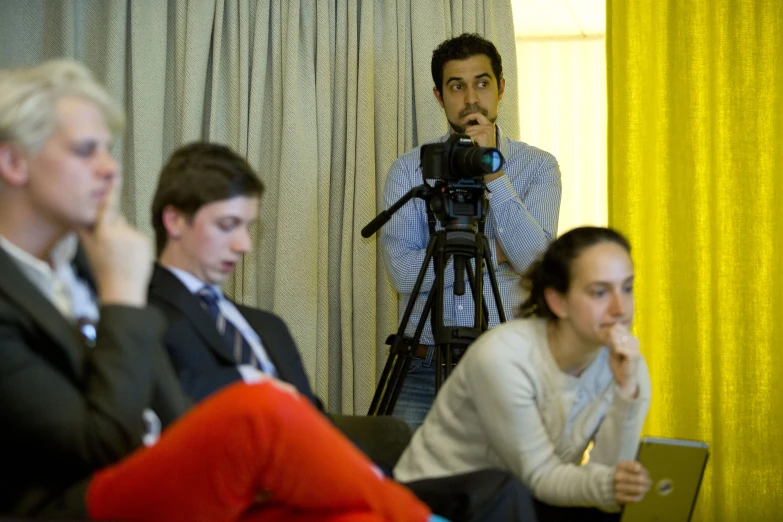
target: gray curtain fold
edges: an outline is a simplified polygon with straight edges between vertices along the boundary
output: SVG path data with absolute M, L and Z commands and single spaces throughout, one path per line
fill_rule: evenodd
M 245 258 L 226 290 L 244 304 L 271 310 L 284 317 L 296 340 L 315 390 L 332 411 L 366 413 L 387 353 L 383 342 L 397 325 L 396 295 L 390 284 L 375 239 L 363 239 L 358 232 L 382 209 L 382 191 L 387 170 L 398 154 L 447 132 L 444 114 L 431 93 L 430 53 L 441 41 L 465 31 L 478 32 L 495 42 L 503 57 L 507 85 L 498 123 L 511 136 L 519 135 L 516 52 L 510 0 L 289 0 L 127 0 L 0 1 L 0 67 L 27 65 L 56 57 L 72 57 L 87 64 L 127 110 L 128 127 L 117 151 L 125 171 L 122 207 L 132 222 L 152 236 L 149 211 L 160 168 L 172 150 L 195 139 L 225 143 L 246 156 L 267 186 L 255 231 L 256 249 Z

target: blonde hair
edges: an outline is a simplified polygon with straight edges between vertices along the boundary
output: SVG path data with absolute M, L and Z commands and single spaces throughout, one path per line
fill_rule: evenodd
M 58 123 L 56 109 L 57 102 L 63 97 L 72 96 L 81 98 L 94 103 L 101 109 L 112 132 L 119 133 L 125 124 L 122 110 L 104 88 L 93 77 L 89 70 L 82 64 L 69 60 L 54 60 L 32 67 L 0 70 L 0 143 L 11 142 L 18 144 L 31 154 L 37 152 L 56 129 Z

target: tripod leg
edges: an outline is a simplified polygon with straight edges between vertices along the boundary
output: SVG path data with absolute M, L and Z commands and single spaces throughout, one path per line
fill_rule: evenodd
M 478 325 L 477 327 L 484 331 L 488 329 L 489 321 L 489 315 L 488 308 L 485 297 L 483 294 L 483 280 L 481 285 L 482 289 L 480 295 L 476 290 L 477 284 L 474 283 L 474 277 L 473 268 L 468 264 L 466 268 L 468 273 L 468 279 L 471 291 L 474 298 L 474 303 L 478 303 L 477 295 L 481 296 L 480 304 L 481 305 L 479 314 L 479 307 L 475 308 L 476 312 L 474 316 L 474 324 Z
M 390 347 L 389 355 L 386 362 L 377 388 L 371 403 L 368 415 L 374 415 L 383 414 L 382 409 L 378 407 L 383 404 L 383 398 L 385 394 L 385 389 L 389 386 L 391 382 L 390 376 L 397 374 L 396 367 L 401 356 L 397 351 L 398 347 L 397 338 L 399 337 L 395 335 L 395 339 Z M 404 369 L 407 371 L 407 362 Z
M 496 277 L 495 272 L 492 268 L 488 239 L 483 236 L 484 248 L 484 257 L 488 267 L 488 272 L 490 283 L 497 309 L 499 320 L 502 323 L 507 321 Z
M 387 387 L 387 393 L 382 400 L 381 405 L 381 414 L 385 414 L 389 415 L 393 414 L 394 409 L 408 373 L 413 355 L 412 351 L 418 344 L 427 315 L 432 307 L 434 293 L 430 292 L 426 301 L 409 350 L 406 354 L 404 364 L 397 367 Z
M 373 397 L 368 415 L 391 415 L 409 369 L 413 347 L 417 346 L 429 311 L 432 307 L 433 299 L 436 293 L 434 289 L 438 288 L 439 280 L 442 287 L 442 274 L 435 270 L 435 281 L 426 302 L 412 339 L 407 340 L 408 345 L 403 352 L 402 348 L 406 342 L 405 335 L 416 300 L 419 294 L 430 263 L 442 235 L 438 233 L 431 235 L 426 251 L 424 259 L 413 288 L 393 343 L 379 383 Z

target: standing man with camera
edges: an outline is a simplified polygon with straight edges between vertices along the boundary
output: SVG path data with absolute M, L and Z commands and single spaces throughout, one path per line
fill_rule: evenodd
M 560 171 L 556 159 L 549 153 L 506 137 L 495 123 L 505 87 L 501 58 L 494 44 L 478 35 L 466 33 L 443 42 L 433 53 L 431 64 L 435 97 L 444 110 L 450 133 L 434 141 L 443 143 L 453 133 L 466 134 L 478 146 L 499 149 L 505 159 L 502 170 L 483 176 L 489 205 L 484 232 L 489 241 L 493 266 L 485 268 L 483 286 L 489 317 L 489 328 L 497 326 L 499 319 L 487 271 L 494 269 L 506 317 L 512 318 L 524 298 L 520 284 L 520 275 L 556 235 L 561 193 Z M 399 209 L 381 230 L 381 242 L 385 262 L 394 286 L 401 296 L 399 304 L 400 318 L 411 298 L 417 299 L 405 335 L 413 336 L 435 276 L 431 263 L 418 297 L 410 294 L 425 257 L 425 251 L 430 237 L 426 202 L 415 199 Z M 435 389 L 434 339 L 428 317 L 418 344 L 413 350 L 414 358 L 394 410 L 415 429 L 422 423 L 433 402 Z M 422 184 L 419 146 L 398 158 L 392 165 L 387 176 L 384 195 L 387 209 L 414 187 Z M 445 272 L 444 325 L 472 326 L 474 321 L 474 302 L 469 290 L 460 296 L 453 294 L 454 275 L 453 264 L 450 260 Z

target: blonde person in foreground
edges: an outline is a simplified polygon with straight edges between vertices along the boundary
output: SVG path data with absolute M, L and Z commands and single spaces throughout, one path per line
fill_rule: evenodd
M 467 352 L 436 398 L 435 404 L 394 470 L 395 478 L 404 482 L 453 475 L 484 468 L 506 469 L 518 477 L 535 495 L 538 521 L 567 520 L 613 520 L 622 504 L 641 500 L 651 485 L 646 469 L 633 460 L 651 397 L 649 374 L 636 337 L 630 331 L 634 310 L 634 271 L 627 239 L 610 228 L 585 227 L 572 230 L 552 243 L 539 261 L 533 264 L 522 283 L 531 294 L 521 307 L 521 317 L 484 333 Z M 589 444 L 593 444 L 587 463 L 583 463 Z

